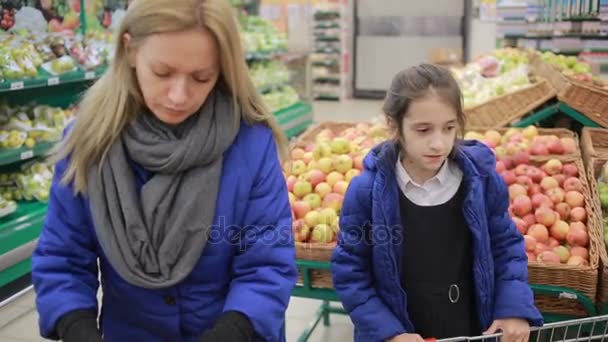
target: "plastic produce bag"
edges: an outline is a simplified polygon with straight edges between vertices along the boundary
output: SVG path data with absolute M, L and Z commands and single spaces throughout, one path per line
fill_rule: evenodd
M 47 22 L 44 17 L 41 11 L 37 9 L 32 7 L 24 6 L 16 12 L 15 17 L 15 23 L 11 30 L 17 31 L 22 30 L 26 30 L 32 32 L 46 32 L 47 28 Z

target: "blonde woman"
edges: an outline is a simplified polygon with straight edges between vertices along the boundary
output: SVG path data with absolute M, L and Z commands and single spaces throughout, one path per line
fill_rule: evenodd
M 135 0 L 129 8 L 119 30 L 115 59 L 108 71 L 84 96 L 77 118 L 55 156 L 57 162 L 47 218 L 33 260 L 33 276 L 42 337 L 67 341 L 151 342 L 186 341 L 284 341 L 284 315 L 296 278 L 295 255 L 291 230 L 291 213 L 278 155 L 285 149 L 285 140 L 262 103 L 248 75 L 235 20 L 228 0 Z M 103 295 L 101 315 L 98 323 L 98 271 L 101 275 Z

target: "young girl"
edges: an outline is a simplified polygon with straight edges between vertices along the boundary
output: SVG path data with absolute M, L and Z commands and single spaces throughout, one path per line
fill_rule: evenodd
M 225 0 L 136 0 L 129 6 L 118 33 L 115 57 L 109 69 L 82 99 L 75 123 L 60 146 L 47 217 L 33 258 L 32 275 L 42 337 L 70 342 L 112 342 L 226 342 L 285 341 L 284 314 L 297 279 L 287 187 L 283 179 L 278 154 L 287 144 L 271 113 L 266 110 L 250 79 L 232 6 Z M 102 309 L 98 327 L 98 301 L 99 273 L 103 289 Z
M 346 194 L 340 220 L 341 233 L 332 260 L 334 286 L 355 326 L 355 341 L 375 342 L 386 341 L 420 341 L 424 338 L 446 338 L 504 332 L 503 342 L 527 342 L 530 325 L 538 326 L 544 323 L 534 304 L 532 292 L 527 283 L 527 261 L 523 239 L 508 215 L 509 200 L 505 183 L 495 171 L 495 158 L 491 150 L 477 141 L 457 141 L 457 133 L 465 127 L 459 87 L 448 70 L 432 65 L 424 64 L 403 71 L 395 76 L 385 101 L 383 109 L 395 138 L 374 148 L 364 160 L 364 173 L 353 180 Z

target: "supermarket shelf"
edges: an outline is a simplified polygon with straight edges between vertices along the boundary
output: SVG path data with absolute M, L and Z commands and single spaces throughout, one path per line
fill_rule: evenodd
M 20 148 L 14 149 L 0 149 L 0 166 L 4 166 L 18 162 L 28 160 L 36 157 L 43 156 L 49 152 L 55 144 L 55 142 L 42 142 L 36 144 L 33 149 L 24 146 Z
M 328 24 L 324 23 L 319 23 L 314 26 L 314 29 L 335 29 L 340 28 L 340 25 L 337 23 Z
M 278 89 L 280 89 L 285 86 L 288 85 L 288 82 L 283 82 L 285 83 L 281 83 L 269 84 L 256 87 L 257 92 L 260 93 L 265 93 L 277 90 Z
M 288 138 L 292 138 L 302 132 L 313 123 L 313 117 L 312 104 L 305 102 L 299 102 L 289 107 L 281 110 L 274 113 L 275 116 L 279 125 L 284 131 Z
M 57 76 L 50 75 L 44 71 L 41 71 L 39 77 L 19 80 L 8 80 L 0 83 L 0 93 L 4 93 L 21 90 L 55 86 L 64 84 L 94 80 L 100 77 L 106 70 L 108 66 L 103 66 L 95 70 L 89 71 L 78 70 Z
M 608 53 L 608 48 L 606 49 L 566 49 L 562 50 L 558 49 L 540 49 L 537 51 L 544 52 L 548 52 L 546 51 L 553 52 L 558 54 L 571 55 L 577 55 L 584 52 L 604 53 Z
M 314 82 L 315 81 L 322 82 L 340 82 L 341 77 L 338 75 L 331 76 L 329 75 L 327 76 L 319 76 L 313 77 Z
M 321 95 L 317 95 L 315 96 L 315 100 L 326 101 L 338 101 L 340 100 L 340 96 L 338 95 L 334 95 L 325 94 Z
M 316 38 L 315 36 L 315 40 L 321 42 L 340 42 L 340 37 L 334 36 L 317 36 Z
M 47 204 L 39 202 L 28 202 L 24 201 L 18 203 L 17 211 L 0 219 L 0 255 L 8 252 L 13 249 L 33 240 L 38 238 L 47 210 Z
M 593 35 L 575 34 L 553 35 L 525 35 L 511 34 L 504 35 L 504 39 L 530 39 L 541 40 L 565 38 L 578 38 L 588 40 L 608 40 L 608 35 Z
M 255 60 L 266 60 L 273 59 L 279 56 L 283 55 L 287 53 L 287 51 L 283 50 L 277 50 L 273 51 L 269 51 L 247 52 L 246 55 L 246 60 L 250 61 Z
M 337 66 L 339 65 L 339 61 L 335 59 L 331 60 L 327 60 L 317 61 L 312 62 L 312 65 L 316 67 L 332 67 Z

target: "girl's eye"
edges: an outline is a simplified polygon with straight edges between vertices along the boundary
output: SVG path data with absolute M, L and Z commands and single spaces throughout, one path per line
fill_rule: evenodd
M 423 128 L 416 130 L 420 133 L 425 133 L 429 131 L 430 130 L 426 128 Z
M 446 130 L 450 131 L 454 130 L 456 127 L 455 126 L 451 126 L 446 128 L 448 129 Z

